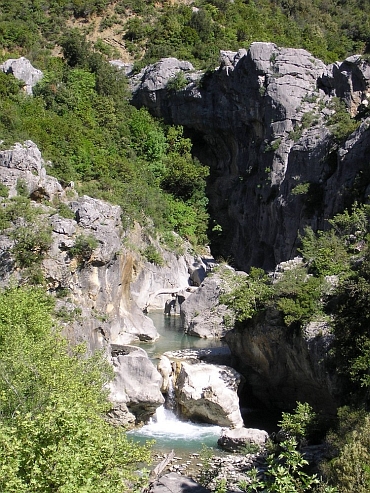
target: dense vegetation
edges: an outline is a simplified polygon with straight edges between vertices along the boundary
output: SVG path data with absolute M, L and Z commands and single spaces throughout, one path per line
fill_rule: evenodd
M 302 263 L 293 264 L 275 277 L 268 276 L 258 269 L 252 269 L 248 277 L 228 274 L 223 281 L 227 287 L 221 300 L 234 310 L 236 321 L 248 330 L 248 325 L 254 317 L 272 308 L 279 311 L 288 334 L 300 331 L 311 321 L 317 320 L 326 321 L 335 338 L 329 355 L 327 369 L 336 373 L 339 380 L 338 399 L 342 406 L 338 412 L 338 422 L 327 438 L 333 458 L 322 466 L 327 479 L 341 492 L 370 491 L 370 457 L 368 451 L 370 392 L 369 370 L 370 366 L 370 292 L 369 288 L 370 274 L 370 206 L 354 204 L 351 210 L 337 215 L 330 222 L 331 230 L 315 233 L 309 228 L 301 239 Z M 310 432 L 302 429 L 303 420 L 301 411 L 299 420 L 289 422 L 289 430 L 297 438 L 310 438 Z M 266 491 L 307 491 L 299 488 L 295 490 L 283 489 L 279 490 L 273 489 Z M 256 483 L 256 488 L 245 491 L 260 491 L 263 485 Z
M 4 493 L 23 492 L 28 493 L 63 492 L 67 493 L 78 492 L 105 493 L 121 491 L 135 491 L 145 477 L 140 478 L 136 473 L 137 463 L 150 460 L 149 449 L 130 442 L 122 430 L 114 428 L 104 420 L 104 413 L 110 409 L 103 386 L 111 379 L 111 369 L 101 354 L 86 357 L 84 347 L 69 347 L 67 341 L 60 336 L 59 330 L 53 320 L 53 300 L 41 290 L 33 288 L 12 287 L 0 293 L 0 489 Z
M 65 30 L 66 19 L 73 17 L 89 20 L 98 15 L 100 33 L 110 28 L 119 34 L 120 40 L 135 61 L 140 62 L 144 55 L 144 62 L 155 61 L 164 56 L 174 56 L 192 61 L 198 66 L 204 67 L 217 65 L 218 53 L 220 49 L 236 50 L 243 47 L 247 48 L 252 41 L 271 41 L 281 46 L 302 47 L 327 62 L 333 62 L 355 52 L 364 53 L 369 49 L 370 4 L 369 0 L 354 1 L 326 0 L 298 0 L 256 0 L 252 1 L 198 0 L 189 5 L 184 2 L 173 3 L 136 0 L 42 0 L 35 2 L 24 0 L 17 2 L 2 0 L 0 4 L 0 44 L 8 50 L 26 55 L 41 62 L 48 50 L 53 49 Z M 111 55 L 115 51 L 98 38 L 96 47 Z M 90 23 L 86 22 L 86 33 L 90 33 Z
M 196 244 L 204 244 L 206 240 L 207 217 L 204 190 L 208 170 L 191 157 L 191 142 L 184 137 L 182 127 L 168 127 L 153 119 L 145 109 L 138 110 L 128 104 L 125 77 L 113 67 L 77 32 L 63 38 L 61 42 L 65 61 L 60 58 L 49 58 L 43 81 L 34 89 L 34 97 L 28 97 L 20 92 L 18 83 L 13 77 L 0 74 L 0 91 L 2 95 L 0 103 L 0 132 L 6 146 L 18 141 L 30 139 L 38 144 L 45 158 L 53 162 L 49 172 L 65 182 L 74 181 L 78 191 L 102 198 L 121 205 L 126 223 L 137 220 L 144 224 L 148 221 L 161 231 L 174 230 Z
M 24 55 L 45 73 L 32 98 L 23 95 L 19 81 L 0 73 L 0 136 L 5 146 L 27 139 L 33 140 L 52 163 L 49 172 L 65 182 L 75 181 L 77 190 L 121 205 L 126 228 L 136 219 L 165 238 L 171 229 L 201 246 L 207 242 L 207 220 L 205 182 L 208 172 L 191 154 L 191 143 L 180 127 L 170 127 L 129 105 L 125 77 L 106 62 L 120 53 L 91 33 L 96 22 L 100 33 L 113 30 L 136 69 L 167 55 L 191 61 L 199 69 L 217 66 L 219 50 L 247 48 L 252 41 L 271 41 L 281 46 L 302 47 L 329 63 L 353 54 L 370 52 L 370 0 L 274 0 L 241 1 L 197 0 L 190 4 L 146 0 L 0 0 L 0 33 L 1 59 Z M 134 491 L 140 484 L 133 471 L 139 461 L 148 461 L 148 449 L 132 445 L 124 434 L 110 427 L 102 418 L 108 406 L 102 387 L 111 376 L 100 354 L 87 359 L 82 348 L 70 348 L 54 324 L 52 302 L 42 291 L 14 286 L 0 293 L 0 340 L 1 362 L 0 395 L 0 478 L 1 492 Z M 337 339 L 331 353 L 331 365 L 339 371 L 343 407 L 339 410 L 337 427 L 327 436 L 334 457 L 323 469 L 327 480 L 344 492 L 367 492 L 370 488 L 369 422 L 370 386 L 369 282 L 370 278 L 369 207 L 359 205 L 331 220 L 332 230 L 317 234 L 308 229 L 302 239 L 303 263 L 285 271 L 274 283 L 263 271 L 252 269 L 248 278 L 227 279 L 234 289 L 221 300 L 234 309 L 237 323 L 247 325 L 252 318 L 271 306 L 280 311 L 287 331 L 300 331 L 311 319 L 327 319 Z M 17 266 L 27 272 L 23 279 L 38 285 L 38 266 L 50 243 L 50 231 L 21 192 L 21 182 L 17 199 L 7 199 L 7 191 L 0 187 L 0 195 L 4 198 L 0 218 L 1 229 L 15 223 L 13 255 Z M 311 414 L 298 407 L 296 422 L 287 416 L 282 424 L 292 439 L 268 458 L 267 476 L 263 480 L 256 475 L 245 491 L 307 492 L 316 485 L 319 491 L 332 491 L 304 472 L 305 462 L 297 451 L 295 439 L 309 438 L 309 431 L 302 429 L 302 415 Z M 80 237 L 71 254 L 82 264 L 94 247 L 91 239 Z M 75 19 L 84 21 L 82 33 L 70 28 Z M 156 252 L 147 247 L 146 258 L 159 263 Z M 173 90 L 180 88 L 182 80 L 173 80 Z M 343 137 L 342 129 L 338 126 L 337 139 Z

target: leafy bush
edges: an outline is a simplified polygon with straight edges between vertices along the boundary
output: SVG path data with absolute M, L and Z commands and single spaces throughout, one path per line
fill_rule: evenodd
M 243 491 L 250 493 L 265 492 L 296 493 L 303 493 L 312 491 L 314 485 L 318 485 L 320 482 L 316 475 L 309 475 L 304 470 L 308 462 L 297 449 L 297 444 L 293 437 L 281 443 L 280 452 L 277 457 L 272 454 L 267 457 L 266 461 L 267 469 L 265 473 L 261 475 L 257 469 L 252 469 L 249 473 L 250 481 L 247 485 L 246 481 L 238 485 L 243 487 Z
M 335 138 L 339 142 L 341 142 L 347 138 L 350 134 L 356 130 L 360 123 L 352 118 L 348 110 L 345 105 L 345 103 L 338 98 L 332 98 L 331 109 L 333 110 L 333 114 L 328 118 L 327 123 Z
M 57 207 L 57 211 L 60 216 L 67 219 L 73 219 L 75 218 L 75 214 L 73 211 L 66 203 L 60 202 Z
M 304 234 L 301 238 L 302 246 L 300 250 L 309 267 L 309 271 L 318 276 L 322 276 L 340 274 L 348 271 L 350 259 L 344 242 L 342 238 L 336 235 L 335 231 L 331 230 L 327 232 L 322 232 L 314 233 L 311 228 L 306 228 Z
M 328 435 L 327 441 L 333 457 L 322 465 L 323 472 L 331 483 L 337 485 L 339 491 L 349 493 L 365 493 L 369 491 L 370 485 L 370 445 L 369 441 L 370 433 L 370 417 L 368 413 L 363 410 L 358 410 L 345 407 L 339 409 L 338 414 L 339 423 L 336 429 Z
M 8 187 L 1 183 L 0 184 L 0 197 L 4 198 L 8 198 L 9 192 L 9 191 Z
M 76 258 L 79 265 L 83 264 L 89 261 L 92 255 L 94 250 L 99 244 L 95 237 L 91 235 L 87 236 L 80 234 L 76 238 L 73 246 L 69 250 L 69 254 L 72 258 Z
M 223 282 L 228 284 L 227 291 L 220 295 L 220 302 L 231 308 L 235 314 L 237 321 L 241 322 L 250 319 L 262 309 L 271 298 L 272 294 L 272 290 L 269 279 L 262 269 L 251 268 L 249 276 L 246 277 L 230 273 L 224 278 Z
M 166 88 L 171 91 L 179 91 L 183 89 L 187 86 L 188 82 L 183 72 L 184 71 L 179 71 L 175 76 L 168 80 Z
M 39 222 L 31 223 L 24 226 L 20 226 L 11 231 L 11 236 L 14 241 L 14 245 L 12 248 L 12 253 L 15 259 L 17 266 L 21 268 L 25 268 L 30 267 L 34 264 L 40 264 L 44 255 L 50 247 L 52 241 L 51 228 L 49 225 Z
M 142 253 L 148 262 L 152 263 L 159 266 L 163 266 L 164 262 L 163 258 L 159 252 L 155 247 L 154 245 L 148 245 L 143 251 Z
M 71 347 L 60 335 L 54 324 L 52 316 L 53 302 L 42 290 L 33 288 L 13 288 L 0 293 L 0 347 L 2 356 L 0 366 L 0 489 L 3 493 L 28 492 L 42 493 L 57 490 L 69 493 L 80 491 L 99 493 L 112 493 L 118 491 L 131 491 L 140 486 L 145 478 L 139 479 L 136 472 L 137 463 L 150 461 L 148 445 L 143 447 L 128 440 L 123 430 L 111 427 L 103 417 L 110 407 L 104 386 L 112 377 L 111 369 L 100 353 L 87 358 L 83 346 Z
M 289 413 L 283 412 L 281 421 L 278 424 L 281 429 L 299 442 L 305 439 L 309 439 L 313 430 L 316 426 L 317 418 L 316 414 L 308 403 L 303 403 L 297 402 L 297 406 L 293 413 Z

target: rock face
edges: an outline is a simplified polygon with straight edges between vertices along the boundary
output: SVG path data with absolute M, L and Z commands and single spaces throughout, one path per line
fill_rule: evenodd
M 229 367 L 220 365 L 211 365 L 203 363 L 191 364 L 185 362 L 181 362 L 179 371 L 176 371 L 177 374 L 175 382 L 176 399 L 181 413 L 184 417 L 197 421 L 201 421 L 227 427 L 237 428 L 243 426 L 243 421 L 240 412 L 237 391 L 242 377 L 236 371 Z
M 254 396 L 268 408 L 273 407 L 283 409 L 294 409 L 297 401 L 309 403 L 316 410 L 330 413 L 335 412 L 336 407 L 335 396 L 336 377 L 328 372 L 324 363 L 333 338 L 324 323 L 310 323 L 302 334 L 296 334 L 288 330 L 284 325 L 279 313 L 269 309 L 265 314 L 243 326 L 232 330 L 227 333 L 225 338 L 233 355 L 233 365 L 245 377 L 246 381 Z
M 151 319 L 144 315 L 143 308 L 164 308 L 167 295 L 152 296 L 159 292 L 166 293 L 178 286 L 183 289 L 185 299 L 186 290 L 191 283 L 189 271 L 194 264 L 202 264 L 202 260 L 188 254 L 176 255 L 163 250 L 163 266 L 151 264 L 139 253 L 148 243 L 139 226 L 128 232 L 122 228 L 120 207 L 86 196 L 78 196 L 72 182 L 64 186 L 46 173 L 46 165 L 37 146 L 31 140 L 21 144 L 17 144 L 11 149 L 0 151 L 0 182 L 8 189 L 8 197 L 0 197 L 0 202 L 5 208 L 7 201 L 21 193 L 30 199 L 30 207 L 39 210 L 38 221 L 51 229 L 51 245 L 43 258 L 40 270 L 44 276 L 49 292 L 56 296 L 57 311 L 65 315 L 62 324 L 64 335 L 73 343 L 85 342 L 89 351 L 104 349 L 109 357 L 114 348 L 121 347 L 136 341 L 153 341 L 159 337 Z M 148 381 L 140 380 L 140 384 L 149 388 L 155 374 L 156 397 L 150 401 L 143 395 L 138 396 L 136 402 L 133 396 L 118 399 L 110 417 L 114 422 L 124 424 L 146 419 L 163 401 L 160 391 L 162 378 L 156 370 L 143 374 Z M 0 287 L 5 287 L 13 279 L 20 279 L 23 273 L 17 264 L 13 252 L 14 240 L 11 232 L 23 221 L 17 218 L 0 235 Z M 113 357 L 117 375 L 121 375 L 126 360 L 151 362 L 140 353 L 140 359 L 122 355 Z M 71 253 L 80 239 L 92 239 L 94 247 L 84 256 Z M 137 246 L 136 253 L 123 245 L 124 238 Z M 121 377 L 116 377 L 117 386 L 122 386 Z M 138 382 L 132 390 L 139 390 Z M 138 401 L 144 398 L 142 407 Z
M 5 73 L 9 74 L 13 74 L 17 79 L 23 81 L 25 84 L 24 89 L 27 94 L 31 95 L 33 91 L 33 87 L 42 79 L 43 73 L 39 70 L 33 67 L 28 59 L 22 57 L 17 59 L 8 59 L 7 61 L 0 65 L 0 69 Z
M 211 216 L 219 225 L 212 240 L 212 253 L 227 258 L 233 258 L 238 268 L 245 270 L 252 265 L 271 269 L 278 263 L 294 256 L 298 243 L 298 235 L 307 224 L 315 229 L 327 228 L 326 219 L 349 205 L 356 198 L 362 199 L 368 195 L 368 181 L 362 174 L 370 148 L 368 122 L 364 123 L 346 143 L 339 145 L 334 139 L 327 123 L 328 117 L 334 111 L 331 106 L 334 96 L 344 100 L 350 113 L 354 115 L 366 108 L 369 93 L 370 69 L 367 63 L 358 57 L 351 57 L 343 62 L 327 66 L 304 50 L 280 48 L 271 43 L 252 43 L 249 49 L 236 52 L 221 52 L 220 68 L 202 78 L 200 74 L 172 59 L 169 64 L 177 71 L 182 70 L 187 83 L 183 89 L 175 91 L 166 85 L 172 76 L 167 58 L 148 67 L 133 82 L 133 101 L 135 105 L 148 107 L 152 113 L 171 123 L 183 125 L 193 139 L 195 152 L 202 162 L 210 166 L 208 189 Z M 357 196 L 352 192 L 355 179 Z
M 222 271 L 225 269 L 232 271 L 234 270 L 227 266 L 219 266 L 217 271 L 212 272 L 209 276 L 205 278 L 196 291 L 188 296 L 181 306 L 181 315 L 183 322 L 184 330 L 190 335 L 205 338 L 222 338 L 233 324 L 233 314 L 231 310 L 219 302 L 220 294 L 225 291 L 226 287 L 222 279 Z
M 122 405 L 126 405 L 130 412 L 136 416 L 136 423 L 145 422 L 155 413 L 156 408 L 164 403 L 164 399 L 161 392 L 162 378 L 152 363 L 143 349 L 133 346 L 113 346 L 113 355 L 112 360 L 115 373 L 114 379 L 110 385 L 111 392 L 110 399 L 115 406 L 110 415 L 114 414 L 114 408 L 122 409 Z

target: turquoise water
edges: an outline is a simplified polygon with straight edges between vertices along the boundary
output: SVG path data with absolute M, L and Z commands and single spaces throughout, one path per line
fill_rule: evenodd
M 155 440 L 154 450 L 163 454 L 174 450 L 176 456 L 189 455 L 193 453 L 201 453 L 202 449 L 204 445 L 210 448 L 217 448 L 217 441 L 221 434 L 222 427 L 213 425 L 199 424 L 188 421 L 181 421 L 176 417 L 172 411 L 165 409 L 162 405 L 148 424 L 137 430 L 128 433 L 136 441 L 143 443 L 149 440 Z
M 206 339 L 190 336 L 184 333 L 182 322 L 180 316 L 165 316 L 162 311 L 158 311 L 147 314 L 152 320 L 160 336 L 158 340 L 154 342 L 142 342 L 137 345 L 145 349 L 151 359 L 158 359 L 161 355 L 167 351 L 196 348 L 194 349 L 203 349 L 224 346 L 224 342 L 218 340 Z
M 200 453 L 204 445 L 211 448 L 217 448 L 217 441 L 221 433 L 221 427 L 212 425 L 182 421 L 170 410 L 161 406 L 148 424 L 139 429 L 129 432 L 129 436 L 140 443 L 154 439 L 155 443 L 154 450 L 167 453 L 173 449 L 176 455 L 180 455 L 195 453 Z M 167 351 L 196 348 L 201 349 L 224 346 L 224 342 L 194 337 L 184 334 L 180 316 L 166 316 L 161 312 L 154 312 L 149 314 L 155 325 L 161 337 L 153 343 L 138 343 L 146 351 L 155 364 L 157 359 Z

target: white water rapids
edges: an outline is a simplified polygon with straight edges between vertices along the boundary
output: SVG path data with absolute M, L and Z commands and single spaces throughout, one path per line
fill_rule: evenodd
M 141 437 L 147 440 L 156 439 L 156 448 L 165 449 L 179 448 L 194 451 L 199 451 L 203 444 L 209 447 L 216 447 L 218 438 L 220 437 L 222 428 L 218 426 L 212 425 L 195 423 L 188 421 L 182 421 L 177 418 L 173 411 L 166 409 L 162 406 L 157 409 L 156 413 L 149 423 L 141 428 L 132 432 L 133 436 L 137 437 Z

